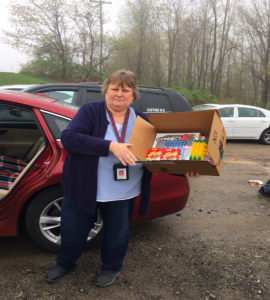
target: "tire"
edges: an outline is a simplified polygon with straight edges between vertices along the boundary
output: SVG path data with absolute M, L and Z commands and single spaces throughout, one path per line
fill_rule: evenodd
M 61 246 L 61 238 L 60 234 L 61 216 L 60 218 L 61 205 L 63 197 L 63 190 L 61 186 L 55 186 L 46 189 L 40 193 L 34 198 L 29 207 L 26 213 L 26 217 L 25 221 L 27 230 L 30 236 L 36 244 L 37 243 L 40 247 L 53 252 L 60 252 Z M 90 232 L 87 239 L 87 243 L 85 248 L 88 249 L 98 242 L 102 235 L 103 231 L 103 223 L 100 212 L 98 212 L 97 219 L 94 228 Z
M 262 133 L 260 138 L 260 142 L 267 145 L 270 145 L 270 128 L 267 128 L 267 129 L 262 132 L 264 133 Z

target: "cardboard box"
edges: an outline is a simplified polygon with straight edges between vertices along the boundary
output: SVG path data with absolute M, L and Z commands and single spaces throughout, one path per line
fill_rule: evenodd
M 200 111 L 152 115 L 148 117 L 153 126 L 138 116 L 135 122 L 129 143 L 134 144 L 130 149 L 133 153 L 148 170 L 152 173 L 184 174 L 188 172 L 200 173 L 200 175 L 206 175 L 219 176 L 220 174 L 222 163 L 226 142 L 226 135 L 225 130 L 221 121 L 217 110 L 207 110 L 203 111 Z M 157 133 L 168 133 L 191 132 L 200 132 L 208 142 L 208 150 L 215 164 L 205 161 L 179 160 L 181 161 L 160 161 L 146 162 L 145 159 L 149 150 L 152 146 Z

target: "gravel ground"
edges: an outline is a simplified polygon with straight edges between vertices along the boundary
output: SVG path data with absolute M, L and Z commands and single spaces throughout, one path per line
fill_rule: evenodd
M 65 276 L 62 281 L 56 284 L 48 284 L 43 280 L 47 271 L 54 263 L 55 254 L 47 252 L 35 245 L 25 232 L 14 238 L 0 238 L 0 299 L 34 300 L 41 299 L 163 299 L 208 300 L 215 299 L 222 300 L 242 300 L 246 299 L 263 300 L 270 299 L 269 243 L 270 198 L 263 197 L 258 192 L 259 187 L 249 186 L 248 179 L 257 179 L 266 182 L 270 177 L 270 147 L 253 142 L 227 142 L 221 177 L 202 176 L 190 179 L 191 190 L 189 202 L 184 210 L 176 214 L 131 226 L 131 239 L 122 274 L 111 287 L 103 289 L 95 286 L 95 280 L 100 270 L 99 246 L 84 253 L 76 269 Z

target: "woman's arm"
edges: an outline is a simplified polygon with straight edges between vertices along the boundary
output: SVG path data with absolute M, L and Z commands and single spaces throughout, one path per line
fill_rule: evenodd
M 95 109 L 91 109 L 91 106 L 88 104 L 84 104 L 78 111 L 67 127 L 62 133 L 61 137 L 61 141 L 63 146 L 68 153 L 80 155 L 104 156 L 108 156 L 109 148 L 111 141 L 102 138 L 96 137 L 91 136 L 92 134 L 95 121 Z

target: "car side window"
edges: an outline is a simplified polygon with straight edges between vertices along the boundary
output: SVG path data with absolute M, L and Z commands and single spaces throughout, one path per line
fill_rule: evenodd
M 220 116 L 221 117 L 233 117 L 234 115 L 234 107 L 226 107 L 224 108 L 218 109 Z
M 86 103 L 91 102 L 100 102 L 105 100 L 105 96 L 98 91 L 94 91 L 88 90 L 86 94 Z
M 172 112 L 172 107 L 170 101 L 166 95 L 159 94 L 145 93 L 141 93 L 141 97 L 140 99 L 142 112 L 148 114 L 163 113 L 167 113 Z
M 78 92 L 78 91 L 59 90 L 58 90 L 53 90 L 55 91 L 45 91 L 44 94 L 49 97 L 54 98 L 59 100 L 64 101 L 68 103 L 75 104 Z
M 259 109 L 258 111 L 259 117 L 265 117 L 265 116 Z
M 238 117 L 258 117 L 258 111 L 255 109 L 248 108 L 242 107 L 238 107 Z
M 59 116 L 59 117 L 53 114 L 42 112 L 42 114 L 47 124 L 55 139 L 57 140 L 61 139 L 61 135 L 63 130 L 65 130 L 68 125 L 70 121 L 70 120 L 63 118 Z
M 0 122 L 3 126 L 5 122 L 6 123 L 19 123 L 23 122 L 25 123 L 27 122 L 31 123 L 35 122 L 35 121 L 30 111 L 25 110 L 17 107 L 14 107 L 0 106 Z

